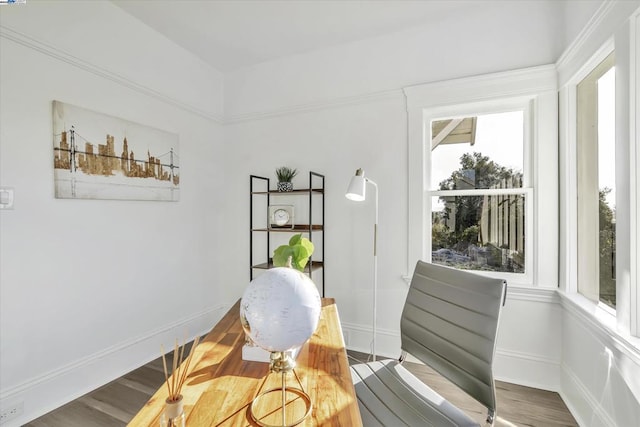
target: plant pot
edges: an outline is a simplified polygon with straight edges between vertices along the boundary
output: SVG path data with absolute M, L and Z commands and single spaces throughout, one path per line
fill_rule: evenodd
M 277 190 L 280 192 L 290 192 L 293 190 L 293 186 L 291 182 L 278 182 L 277 185 Z

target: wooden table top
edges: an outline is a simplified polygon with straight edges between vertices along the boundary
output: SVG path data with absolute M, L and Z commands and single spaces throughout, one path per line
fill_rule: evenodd
M 239 300 L 197 346 L 182 391 L 187 426 L 256 426 L 249 416 L 248 407 L 259 392 L 281 386 L 282 375 L 269 372 L 268 363 L 242 360 L 242 347 L 246 338 L 239 321 Z M 361 426 L 362 424 L 348 363 L 337 307 L 333 298 L 323 298 L 321 315 L 317 330 L 300 351 L 295 371 L 305 391 L 310 397 L 313 406 L 310 414 L 299 426 Z M 129 423 L 129 426 L 159 426 L 168 389 L 164 384 Z M 287 406 L 287 420 L 299 419 L 304 410 L 304 404 L 301 398 Z M 278 411 L 280 399 L 269 398 L 260 400 L 259 413 Z M 287 387 L 299 387 L 294 375 L 287 374 Z

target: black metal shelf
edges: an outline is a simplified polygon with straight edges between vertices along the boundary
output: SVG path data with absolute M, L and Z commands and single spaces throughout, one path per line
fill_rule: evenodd
M 311 271 L 317 271 L 324 268 L 324 261 L 313 261 L 312 263 L 308 263 L 305 267 L 305 272 L 308 272 L 309 268 L 311 268 Z M 267 269 L 276 268 L 273 264 L 272 259 L 269 259 L 269 262 L 265 263 L 257 264 L 252 266 L 253 269 Z
M 318 231 L 323 231 L 324 229 L 323 225 L 319 224 L 315 224 L 311 226 L 304 224 L 294 224 L 293 228 L 284 226 L 282 227 L 258 228 L 251 229 L 252 231 L 259 232 L 292 232 L 297 233 L 301 232 Z
M 270 178 L 250 174 L 250 257 L 249 261 L 250 269 L 250 280 L 253 280 L 254 269 L 266 269 L 273 268 L 270 243 L 270 233 L 306 233 L 309 240 L 313 242 L 314 236 L 322 238 L 321 253 L 318 257 L 324 260 L 325 234 L 325 176 L 315 172 L 309 171 L 309 186 L 304 189 L 296 189 L 286 192 L 270 189 Z M 304 197 L 308 198 L 309 209 L 308 222 L 304 224 L 296 224 L 292 227 L 254 227 L 254 196 L 266 196 L 265 198 L 259 197 L 256 201 L 265 200 L 266 204 L 264 217 L 266 218 L 268 209 L 271 204 L 271 197 L 285 196 Z M 253 232 L 266 233 L 266 256 L 267 262 L 254 264 L 253 247 L 254 243 Z M 313 272 L 323 270 L 322 275 L 321 296 L 325 297 L 325 282 L 324 261 L 316 261 L 312 256 L 304 270 L 312 278 Z M 322 201 L 321 218 L 314 218 L 313 207 L 318 201 Z M 254 185 L 262 181 L 262 191 L 254 191 Z M 322 197 L 320 200 L 316 196 Z
M 312 188 L 310 189 L 295 189 L 290 191 L 284 192 L 276 190 L 262 191 L 252 191 L 252 195 L 279 195 L 283 196 L 292 195 L 297 195 L 302 193 L 306 194 L 310 193 L 319 194 L 324 194 L 324 188 Z

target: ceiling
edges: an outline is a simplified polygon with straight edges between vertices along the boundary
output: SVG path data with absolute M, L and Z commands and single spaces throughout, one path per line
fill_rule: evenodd
M 221 72 L 226 72 L 276 59 L 399 31 L 412 27 L 426 25 L 431 21 L 474 8 L 490 2 L 473 0 L 394 0 L 390 1 L 316 0 L 311 1 L 293 0 L 237 0 L 233 1 L 213 0 L 110 0 L 128 13 L 202 59 Z

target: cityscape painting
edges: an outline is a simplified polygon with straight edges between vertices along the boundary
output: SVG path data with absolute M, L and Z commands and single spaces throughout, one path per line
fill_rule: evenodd
M 56 198 L 136 200 L 179 201 L 180 170 L 179 166 L 178 135 L 57 101 L 53 101 L 53 143 L 55 194 Z

